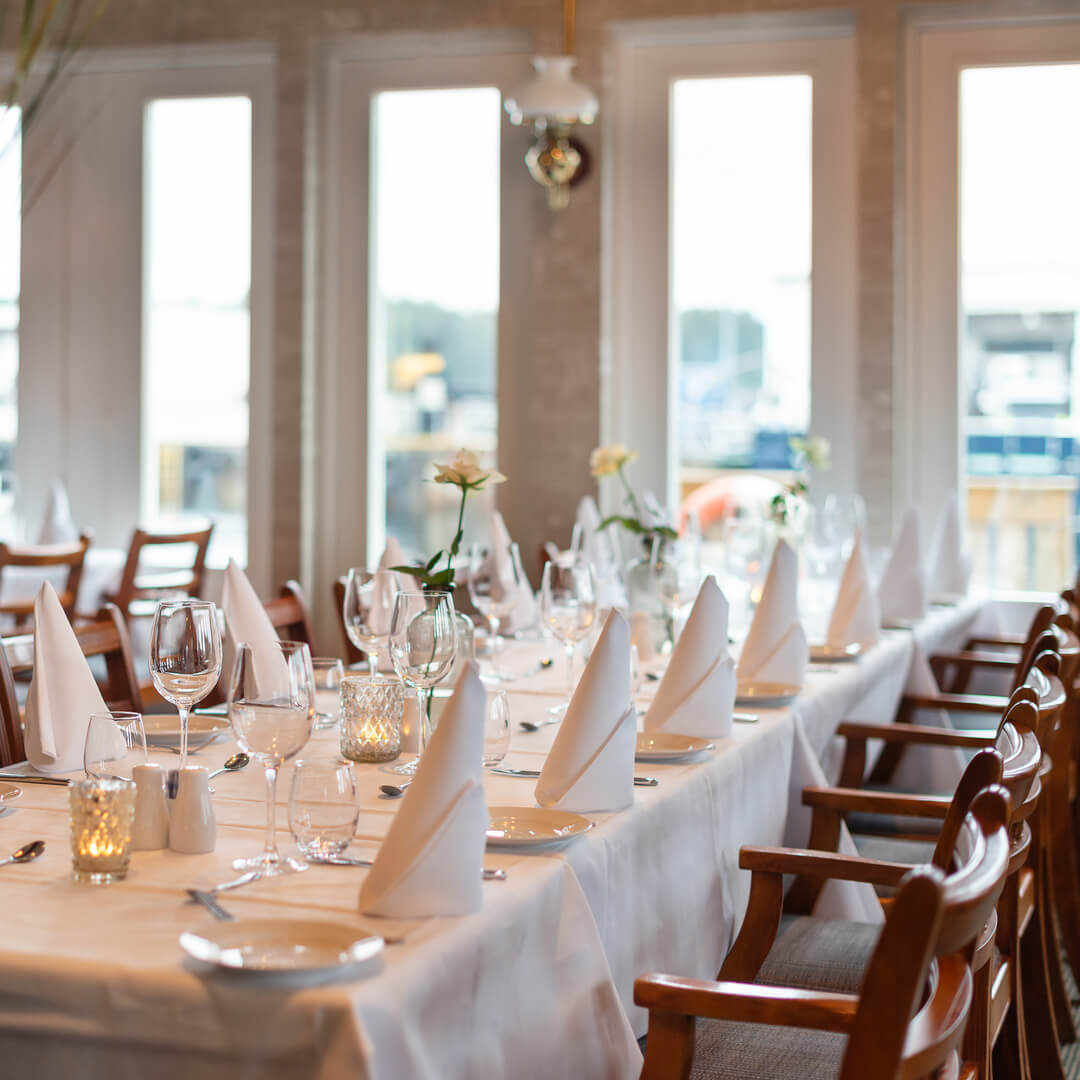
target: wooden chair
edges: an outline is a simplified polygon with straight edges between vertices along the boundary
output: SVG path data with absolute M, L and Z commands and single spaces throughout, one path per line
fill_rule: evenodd
M 309 613 L 301 586 L 296 580 L 288 580 L 282 588 L 277 598 L 266 602 L 264 606 L 271 623 L 283 639 L 306 643 L 315 656 L 314 637 Z
M 213 522 L 205 528 L 182 533 L 155 533 L 136 527 L 131 540 L 126 561 L 117 589 L 106 597 L 108 601 L 115 604 L 126 617 L 152 615 L 157 602 L 166 598 L 180 596 L 199 596 L 202 590 L 207 552 L 213 530 Z M 179 546 L 195 545 L 190 567 L 164 571 L 140 571 L 140 564 L 144 550 L 151 547 Z
M 688 1078 L 695 1080 L 737 1076 L 746 1080 L 802 1080 L 833 1075 L 843 1080 L 958 1075 L 958 1052 L 972 999 L 973 985 L 969 963 L 1003 887 L 1008 861 L 1008 795 L 993 787 L 979 796 L 961 829 L 960 860 L 948 878 L 936 867 L 908 867 L 816 852 L 761 848 L 741 848 L 739 865 L 752 871 L 751 898 L 743 928 L 717 982 L 652 974 L 636 980 L 634 1002 L 650 1010 L 643 1079 Z M 870 955 L 858 992 L 796 988 L 745 981 L 756 977 L 755 959 L 767 957 L 779 923 L 785 873 L 897 885 L 900 891 Z M 738 968 L 738 982 L 725 973 Z
M 104 676 L 98 679 L 107 708 L 122 711 L 141 711 L 141 701 L 126 624 L 118 608 L 106 603 L 94 619 L 79 622 L 73 628 L 84 656 L 89 659 L 100 657 L 104 663 Z M 6 766 L 26 759 L 22 720 L 16 695 L 14 676 L 32 674 L 34 659 L 34 641 L 32 632 L 4 638 L 0 650 L 0 766 Z
M 68 568 L 63 588 L 57 590 L 61 605 L 70 619 L 74 615 L 86 554 L 92 542 L 92 534 L 84 533 L 76 543 L 67 544 L 19 547 L 0 543 L 0 591 L 3 586 L 3 572 L 6 567 L 26 567 L 44 571 L 57 568 Z M 15 629 L 24 628 L 32 619 L 34 602 L 32 598 L 25 601 L 0 604 L 0 613 L 12 616 Z

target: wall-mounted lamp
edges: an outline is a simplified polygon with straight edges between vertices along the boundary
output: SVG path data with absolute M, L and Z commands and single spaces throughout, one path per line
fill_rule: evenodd
M 536 73 L 532 79 L 506 100 L 505 107 L 514 125 L 532 124 L 537 138 L 526 153 L 525 162 L 533 178 L 546 188 L 549 204 L 552 209 L 561 209 L 568 204 L 571 185 L 583 178 L 587 170 L 587 151 L 572 135 L 574 126 L 592 124 L 598 111 L 598 99 L 591 89 L 573 78 L 574 56 L 574 0 L 563 0 L 563 54 L 556 56 L 536 56 L 532 61 Z

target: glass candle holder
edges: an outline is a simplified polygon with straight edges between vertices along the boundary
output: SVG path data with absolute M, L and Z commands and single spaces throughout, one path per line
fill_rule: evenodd
M 388 762 L 400 755 L 405 693 L 404 682 L 393 676 L 378 675 L 372 676 L 346 675 L 341 683 L 341 753 L 347 759 L 358 762 Z
M 124 879 L 128 871 L 131 849 L 131 835 L 134 816 L 136 787 L 132 781 L 118 778 L 88 778 L 70 783 L 71 841 L 73 876 L 75 880 L 99 884 L 105 884 Z

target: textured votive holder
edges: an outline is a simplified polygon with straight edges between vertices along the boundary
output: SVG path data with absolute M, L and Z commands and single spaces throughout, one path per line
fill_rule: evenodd
M 405 684 L 395 676 L 346 675 L 341 683 L 341 753 L 348 760 L 367 763 L 392 761 L 400 754 L 405 694 Z
M 119 778 L 92 778 L 73 781 L 69 788 L 71 819 L 71 841 L 73 876 L 75 880 L 99 884 L 105 884 L 124 879 L 127 875 L 131 852 L 131 836 L 134 817 L 136 788 L 132 781 Z

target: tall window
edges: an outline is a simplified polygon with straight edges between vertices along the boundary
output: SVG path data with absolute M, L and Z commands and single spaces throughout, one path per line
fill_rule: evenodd
M 978 575 L 992 588 L 1058 590 L 1073 577 L 1080 546 L 1080 283 L 1080 210 L 1076 181 L 1080 174 L 1080 144 L 1075 137 L 1076 102 L 1080 99 L 1080 63 L 963 69 L 960 82 L 961 394 L 970 531 Z
M 372 397 L 368 484 L 373 493 L 369 538 L 373 550 L 380 549 L 387 533 L 397 536 L 409 554 L 435 551 L 453 535 L 458 503 L 454 490 L 429 483 L 433 461 L 448 461 L 461 446 L 479 452 L 485 464 L 494 465 L 496 449 L 496 346 L 499 293 L 499 207 L 501 95 L 495 87 L 381 92 L 374 97 L 372 120 L 372 219 L 370 362 Z M 491 510 L 490 491 L 468 500 L 470 518 Z
M 247 562 L 247 454 L 249 418 L 252 177 L 252 111 L 250 98 L 238 97 L 161 99 L 150 102 L 145 110 L 142 515 L 149 519 L 211 518 L 216 525 L 210 555 L 216 562 L 232 556 Z
M 21 144 L 18 108 L 0 110 L 0 538 L 11 540 L 15 522 L 14 453 L 18 423 L 19 302 L 21 229 Z
M 672 303 L 673 372 L 678 372 L 678 438 L 683 486 L 701 483 L 718 467 L 790 468 L 789 438 L 806 433 L 810 421 L 812 160 L 811 153 L 813 80 L 807 75 L 677 79 L 673 84 L 671 117 Z

